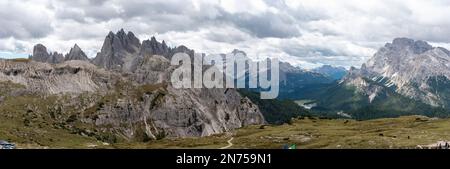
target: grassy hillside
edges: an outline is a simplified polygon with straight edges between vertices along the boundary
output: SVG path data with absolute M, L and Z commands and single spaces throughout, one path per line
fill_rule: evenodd
M 296 144 L 298 148 L 414 148 L 418 145 L 425 145 L 434 143 L 441 140 L 450 140 L 450 119 L 435 119 L 418 116 L 411 116 L 396 118 L 361 121 L 341 119 L 329 119 L 306 117 L 311 113 L 289 100 L 282 101 L 278 100 L 260 100 L 258 93 L 242 93 L 254 101 L 265 114 L 268 121 L 278 123 L 289 122 L 282 125 L 260 125 L 244 127 L 231 133 L 225 133 L 206 137 L 186 138 L 163 138 L 159 140 L 149 140 L 145 142 L 137 140 L 124 141 L 112 136 L 109 132 L 102 132 L 93 126 L 78 122 L 81 116 L 90 116 L 88 107 L 81 115 L 79 104 L 61 106 L 67 104 L 69 99 L 77 99 L 82 104 L 91 102 L 94 96 L 86 97 L 82 95 L 74 98 L 66 96 L 41 96 L 24 92 L 24 86 L 7 82 L 0 82 L 0 140 L 7 140 L 16 144 L 20 148 L 220 148 L 228 145 L 227 141 L 233 137 L 232 148 L 280 148 L 285 144 Z M 142 92 L 146 90 L 152 90 L 154 86 L 144 86 L 138 92 Z M 376 111 L 360 111 L 369 115 L 377 115 Z M 108 98 L 113 96 L 96 99 L 107 102 Z M 98 104 L 93 104 L 94 110 Z
M 51 96 L 43 98 L 33 94 L 24 94 L 24 86 L 23 86 L 9 82 L 0 82 L 0 140 L 7 140 L 16 143 L 19 147 L 26 148 L 85 148 L 104 145 L 105 144 L 94 137 L 87 137 L 66 128 L 68 123 L 70 123 L 70 119 L 75 117 L 72 110 L 61 110 L 59 105 L 63 102 L 59 102 L 65 98 L 59 98 L 55 96 Z
M 324 149 L 332 148 L 351 149 L 356 148 L 403 149 L 418 148 L 418 145 L 424 146 L 436 143 L 438 141 L 450 140 L 450 119 L 434 119 L 421 116 L 404 116 L 397 118 L 391 118 L 362 121 L 339 119 L 317 119 L 313 118 L 297 119 L 293 120 L 291 124 L 264 126 L 250 126 L 242 128 L 230 135 L 224 134 L 200 138 L 169 139 L 168 138 L 147 143 L 132 143 L 114 144 L 113 147 L 118 148 L 220 148 L 227 145 L 227 141 L 232 137 L 233 148 L 271 148 L 278 149 L 282 148 L 284 144 L 295 144 L 298 149 Z

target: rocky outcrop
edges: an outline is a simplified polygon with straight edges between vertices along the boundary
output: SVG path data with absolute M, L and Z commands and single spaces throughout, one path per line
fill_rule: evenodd
M 53 52 L 50 56 L 48 60 L 46 61 L 49 63 L 55 63 L 53 64 L 58 63 L 62 63 L 64 61 L 64 57 L 63 54 L 55 52 Z
M 161 135 L 168 137 L 176 137 L 207 136 L 213 134 L 225 132 L 248 125 L 255 124 L 262 124 L 265 122 L 257 106 L 246 98 L 242 98 L 238 93 L 234 91 L 227 92 L 218 89 L 210 90 L 203 89 L 185 90 L 175 89 L 169 86 L 159 85 L 153 85 L 154 89 L 148 91 L 140 97 L 141 100 L 137 102 L 127 97 L 119 99 L 116 102 L 103 104 L 102 109 L 97 112 L 98 116 L 94 120 L 90 118 L 85 121 L 91 120 L 97 127 L 109 126 L 104 129 L 112 129 L 123 135 L 128 139 L 132 139 L 137 137 L 139 131 L 144 132 L 147 137 L 154 139 Z
M 89 58 L 87 56 L 77 44 L 75 44 L 74 47 L 71 48 L 69 53 L 65 56 L 65 60 L 67 61 L 68 60 L 76 60 L 89 61 Z
M 101 50 L 93 60 L 93 63 L 96 65 L 107 69 L 128 71 L 130 69 L 133 58 L 139 51 L 141 45 L 139 40 L 135 36 L 132 32 L 125 33 L 123 29 L 122 29 L 116 33 L 110 32 L 105 39 Z
M 50 53 L 48 53 L 47 49 L 44 45 L 40 44 L 38 44 L 34 46 L 33 51 L 33 55 L 29 58 L 32 60 L 40 62 L 55 63 L 60 63 L 64 61 L 64 56 L 61 54 L 56 52 Z
M 141 55 L 158 55 L 162 56 L 169 57 L 170 52 L 170 48 L 166 45 L 165 41 L 162 41 L 162 43 L 158 42 L 155 37 L 151 37 L 151 40 L 144 40 L 141 47 L 140 52 Z
M 103 46 L 101 50 L 93 60 L 94 64 L 107 69 L 114 70 L 129 72 L 133 72 L 136 68 L 136 64 L 142 61 L 143 57 L 148 56 L 157 55 L 162 56 L 169 59 L 176 53 L 185 53 L 192 57 L 194 56 L 194 51 L 182 45 L 177 47 L 172 48 L 168 47 L 165 41 L 159 42 L 154 36 L 149 40 L 143 40 L 142 45 L 132 32 L 125 33 L 123 29 L 115 34 L 111 32 L 108 35 L 105 39 Z
M 162 41 L 161 43 L 157 41 L 155 37 L 151 37 L 151 39 L 149 40 L 144 40 L 142 44 L 142 46 L 140 50 L 140 55 L 144 56 L 145 55 L 158 55 L 163 56 L 169 59 L 175 54 L 178 53 L 185 53 L 192 57 L 194 54 L 194 50 L 192 50 L 183 45 L 177 47 L 171 48 L 166 45 L 165 41 Z
M 47 51 L 47 49 L 44 45 L 40 44 L 36 44 L 38 45 L 35 45 L 33 49 L 33 53 L 30 59 L 34 60 L 35 61 L 42 62 L 46 62 L 49 57 L 49 55 Z
M 67 94 L 69 93 L 73 94 L 87 92 L 95 92 L 102 89 L 104 91 L 112 88 L 114 79 L 119 76 L 113 76 L 112 73 L 100 70 L 90 63 L 82 61 L 68 61 L 63 63 L 51 65 L 53 64 L 38 62 L 18 62 L 3 60 L 0 63 L 0 81 L 9 81 L 23 85 L 27 88 L 27 90 L 33 93 L 38 93 L 46 95 L 51 94 Z
M 139 107 L 130 107 L 137 110 L 133 112 L 140 115 L 133 118 L 131 124 L 137 123 L 146 124 L 145 131 L 148 136 L 155 138 L 158 133 L 163 132 L 169 136 L 183 137 L 190 136 L 205 136 L 228 131 L 248 125 L 266 123 L 258 107 L 246 98 L 241 97 L 239 93 L 234 89 L 174 89 L 169 82 L 171 72 L 176 68 L 170 65 L 170 61 L 165 57 L 158 55 L 152 55 L 150 56 L 144 56 L 140 63 L 136 64 L 137 66 L 130 78 L 135 82 L 139 84 L 166 84 L 161 86 L 154 92 L 150 92 L 149 96 L 144 98 L 158 99 L 157 104 L 153 104 L 144 101 Z M 122 107 L 118 109 L 110 108 L 103 113 L 110 112 L 107 116 L 121 118 L 116 116 L 122 114 L 127 114 L 120 111 L 131 109 L 129 107 Z M 119 126 L 124 124 L 117 124 L 118 119 L 101 119 L 101 125 L 110 125 Z M 130 125 L 130 122 L 125 123 Z

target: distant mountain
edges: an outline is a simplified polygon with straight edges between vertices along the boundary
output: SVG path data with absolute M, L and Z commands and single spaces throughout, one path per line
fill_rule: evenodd
M 314 72 L 322 74 L 327 76 L 335 80 L 339 80 L 340 79 L 346 75 L 347 71 L 344 67 L 336 67 L 329 65 L 324 65 L 322 66 L 311 70 Z
M 395 38 L 392 43 L 388 43 L 383 47 L 359 69 L 352 68 L 346 76 L 338 83 L 330 87 L 326 90 L 325 94 L 320 96 L 319 108 L 324 108 L 330 110 L 341 110 L 351 112 L 362 117 L 379 117 L 394 116 L 404 114 L 423 114 L 433 116 L 448 116 L 448 108 L 450 104 L 450 81 L 448 80 L 450 76 L 449 51 L 440 47 L 433 47 L 424 41 L 417 41 L 406 38 Z M 367 113 L 373 113 L 368 116 Z
M 413 99 L 419 100 L 432 106 L 449 107 L 450 105 L 450 94 L 448 90 L 444 90 L 449 82 L 450 76 L 450 53 L 447 49 L 439 47 L 433 47 L 424 41 L 417 41 L 405 38 L 396 38 L 392 43 L 388 43 L 375 54 L 367 63 L 362 65 L 361 70 L 364 76 L 380 81 L 383 79 L 386 86 L 394 87 L 396 92 Z
M 322 91 L 323 87 L 327 86 L 335 81 L 334 79 L 328 76 L 315 72 L 306 70 L 299 67 L 294 66 L 287 62 L 282 62 L 282 60 L 279 64 L 279 94 L 277 98 L 281 100 L 286 99 L 294 100 L 308 98 L 316 96 L 318 92 Z M 248 72 L 237 72 L 237 79 L 241 80 L 245 78 L 246 88 L 248 88 L 249 80 L 249 76 Z M 251 61 L 251 59 L 248 59 L 245 52 L 237 49 L 234 49 L 230 54 L 242 54 L 243 58 L 239 58 L 243 61 L 247 60 Z M 260 69 L 264 72 L 268 74 L 268 77 L 270 77 L 270 66 L 266 69 Z M 262 89 L 258 88 L 249 90 L 258 92 Z M 225 56 L 225 54 L 222 55 Z
M 68 60 L 78 60 L 89 61 L 89 58 L 87 56 L 77 44 L 75 44 L 74 47 L 71 48 L 69 53 L 65 56 L 65 60 L 67 61 Z
M 280 62 L 280 91 L 279 98 L 282 99 L 293 99 L 293 100 L 310 98 L 314 96 L 319 92 L 322 91 L 322 88 L 334 82 L 334 79 L 331 78 L 322 74 L 310 71 L 293 66 L 286 62 Z
M 138 54 L 141 47 L 141 43 L 139 39 L 131 32 L 127 33 L 122 29 L 116 33 L 110 32 L 106 37 L 102 46 L 101 50 L 93 60 L 93 63 L 98 66 L 108 69 L 121 70 L 129 70 L 131 66 L 130 64 L 134 57 L 134 56 Z
M 166 45 L 165 41 L 158 42 L 155 37 L 151 37 L 151 39 L 142 41 L 142 45 L 138 38 L 131 32 L 125 33 L 124 29 L 120 29 L 115 35 L 112 31 L 107 35 L 105 39 L 101 50 L 93 60 L 93 64 L 97 65 L 104 68 L 111 70 L 122 71 L 132 71 L 140 61 L 142 61 L 143 57 L 155 55 L 163 56 L 170 59 L 173 54 L 180 52 L 193 56 L 194 52 L 193 50 L 189 49 L 185 46 L 180 46 L 171 48 Z
M 61 63 L 65 61 L 74 60 L 90 61 L 89 60 L 89 59 L 79 46 L 76 44 L 71 48 L 69 53 L 64 56 L 61 54 L 57 52 L 49 53 L 44 45 L 40 44 L 36 44 L 33 49 L 33 54 L 28 58 L 34 61 L 40 62 L 44 62 L 54 64 Z
M 46 47 L 45 46 L 41 44 L 38 44 L 34 46 L 33 51 L 33 55 L 29 58 L 35 61 L 51 63 L 60 63 L 64 61 L 64 56 L 61 54 L 56 52 L 50 53 L 48 52 Z

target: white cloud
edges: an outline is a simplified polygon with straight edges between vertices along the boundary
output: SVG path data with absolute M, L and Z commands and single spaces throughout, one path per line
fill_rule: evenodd
M 22 2 L 16 1 L 0 1 L 0 23 L 1 27 L 0 32 L 0 38 L 6 38 L 13 37 L 17 39 L 23 39 L 40 37 L 44 37 L 52 32 L 50 12 L 46 7 L 46 3 L 38 4 L 27 1 Z
M 238 13 L 247 12 L 253 14 L 259 14 L 265 12 L 269 10 L 269 6 L 262 0 L 252 0 L 248 1 L 236 0 L 221 0 L 220 2 L 220 6 L 223 7 L 224 10 L 231 13 Z

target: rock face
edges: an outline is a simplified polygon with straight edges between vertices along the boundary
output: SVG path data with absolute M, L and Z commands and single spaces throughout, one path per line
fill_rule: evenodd
M 61 54 L 48 54 L 46 48 L 42 45 L 36 45 L 31 61 L 25 61 L 5 60 L 0 62 L 0 81 L 8 81 L 25 86 L 27 94 L 36 94 L 44 99 L 48 96 L 59 96 L 58 104 L 46 105 L 39 107 L 52 107 L 59 106 L 58 110 L 67 113 L 73 113 L 70 119 L 54 119 L 59 127 L 62 123 L 64 128 L 76 133 L 83 133 L 101 140 L 114 141 L 120 139 L 141 141 L 166 137 L 208 136 L 212 134 L 226 132 L 244 126 L 254 124 L 261 124 L 266 123 L 258 107 L 247 98 L 242 96 L 234 89 L 174 89 L 170 83 L 170 74 L 177 67 L 170 65 L 169 57 L 174 52 L 185 52 L 194 57 L 193 51 L 184 46 L 169 48 L 164 42 L 160 43 L 154 38 L 144 41 L 142 45 L 133 33 L 121 30 L 115 34 L 109 33 L 100 52 L 91 64 L 82 50 L 76 44 L 66 56 L 66 62 L 57 61 L 53 58 L 60 58 Z M 94 127 L 86 130 L 86 126 Z M 32 107 L 36 105 L 25 105 Z
M 49 55 L 47 51 L 47 49 L 44 45 L 40 44 L 38 44 L 34 46 L 33 51 L 33 55 L 31 57 L 32 60 L 40 62 L 46 62 L 49 57 Z
M 170 53 L 169 48 L 166 44 L 165 41 L 162 41 L 162 43 L 158 42 L 155 37 L 152 37 L 151 40 L 144 40 L 141 47 L 140 52 L 141 55 L 159 55 L 163 56 L 168 57 Z
M 194 50 L 192 50 L 182 45 L 177 47 L 171 48 L 166 45 L 165 41 L 162 41 L 162 43 L 158 42 L 155 37 L 151 37 L 151 39 L 149 40 L 144 40 L 141 47 L 140 51 L 140 55 L 158 55 L 163 56 L 169 59 L 176 53 L 185 53 L 192 57 L 194 54 Z
M 139 51 L 141 45 L 139 40 L 135 36 L 132 32 L 125 33 L 122 28 L 117 34 L 110 32 L 105 39 L 101 50 L 94 59 L 93 62 L 96 65 L 107 69 L 120 70 L 129 70 L 131 66 L 131 62 L 133 58 Z
M 98 66 L 111 70 L 130 72 L 133 72 L 136 68 L 136 64 L 142 62 L 143 57 L 147 56 L 158 55 L 170 59 L 173 54 L 181 52 L 193 57 L 194 51 L 184 46 L 182 46 L 171 48 L 166 45 L 165 41 L 158 42 L 154 36 L 149 40 L 144 40 L 141 45 L 139 40 L 134 35 L 132 32 L 125 33 L 123 29 L 115 34 L 111 32 L 108 35 L 105 39 L 103 46 L 100 53 L 93 59 L 93 63 Z
M 67 61 L 68 60 L 78 60 L 89 61 L 89 59 L 86 55 L 76 43 L 74 46 L 74 47 L 71 48 L 69 53 L 65 56 L 65 60 Z
M 48 53 L 47 50 L 47 49 L 44 45 L 40 44 L 38 44 L 34 46 L 33 51 L 33 55 L 29 58 L 32 60 L 40 62 L 55 63 L 60 63 L 64 61 L 64 57 L 63 55 L 56 52 L 52 53 Z
M 99 111 L 100 116 L 95 121 L 96 125 L 101 126 L 112 126 L 118 130 L 129 138 L 133 138 L 136 130 L 128 130 L 132 127 L 137 127 L 144 131 L 146 136 L 155 139 L 162 134 L 169 136 L 181 137 L 194 136 L 204 136 L 229 131 L 246 125 L 266 123 L 258 107 L 251 102 L 248 98 L 241 97 L 239 93 L 234 89 L 175 89 L 171 85 L 166 83 L 173 67 L 169 66 L 169 62 L 164 56 L 154 55 L 143 58 L 144 62 L 137 69 L 133 78 L 137 82 L 153 89 L 143 94 L 141 101 L 137 104 L 130 98 L 124 99 L 119 103 L 104 105 L 104 109 Z M 122 127 L 132 124 L 132 126 Z
M 11 81 L 11 82 L 23 85 L 32 93 L 49 94 L 71 93 L 73 94 L 85 92 L 93 92 L 99 90 L 106 90 L 112 87 L 113 78 L 112 73 L 100 70 L 93 65 L 87 62 L 77 61 L 68 61 L 60 64 L 52 65 L 47 63 L 35 62 L 15 62 L 2 60 L 0 63 L 0 77 L 1 81 Z

